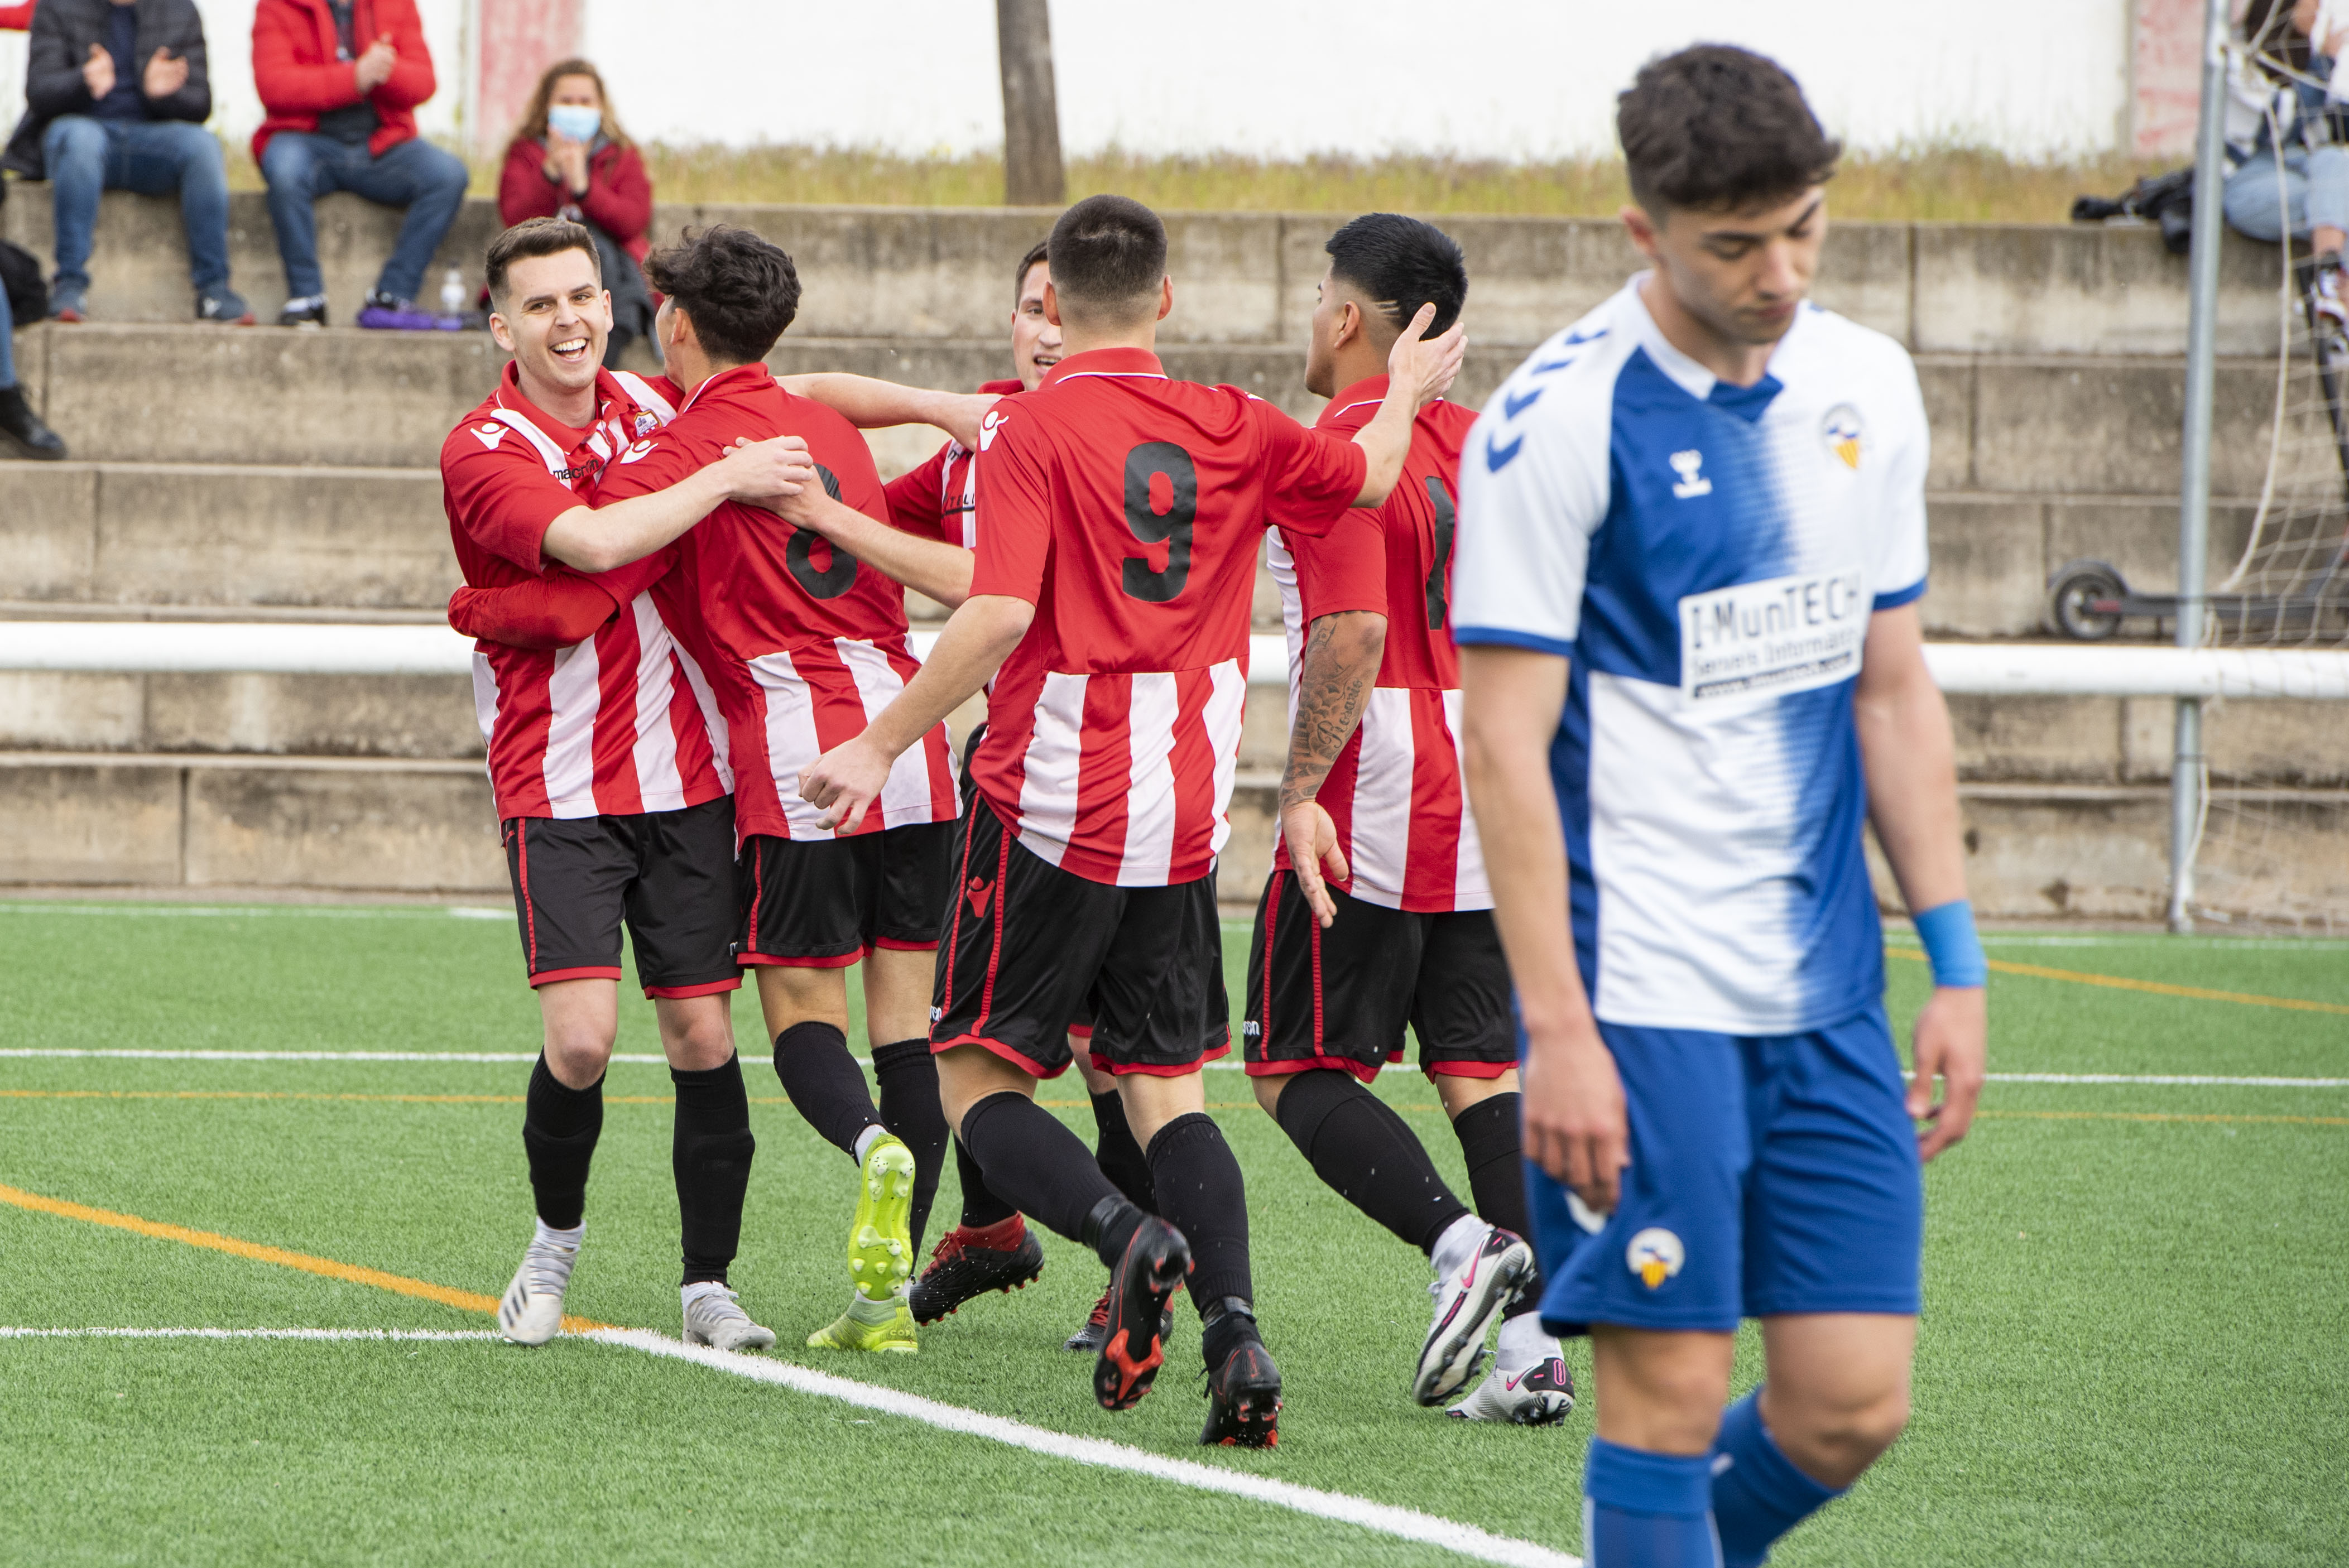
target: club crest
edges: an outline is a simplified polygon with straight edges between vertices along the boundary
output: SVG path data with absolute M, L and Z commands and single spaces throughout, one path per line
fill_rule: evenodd
M 1667 1280 L 1681 1272 L 1686 1259 L 1682 1241 L 1671 1231 L 1657 1226 L 1640 1230 L 1631 1239 L 1627 1249 L 1627 1265 L 1651 1291 L 1657 1289 Z
M 1863 454 L 1865 436 L 1864 425 L 1857 409 L 1849 404 L 1837 404 L 1824 416 L 1821 426 L 1821 438 L 1827 449 L 1848 468 L 1855 470 L 1859 467 Z

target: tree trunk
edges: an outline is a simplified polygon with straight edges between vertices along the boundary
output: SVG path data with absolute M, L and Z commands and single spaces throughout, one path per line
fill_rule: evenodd
M 1047 0 L 997 0 L 999 57 L 1005 125 L 1006 205 L 1058 206 L 1065 201 L 1065 183 L 1059 129 Z

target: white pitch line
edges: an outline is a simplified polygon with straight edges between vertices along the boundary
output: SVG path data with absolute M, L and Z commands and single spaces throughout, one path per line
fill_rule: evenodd
M 51 1327 L 0 1326 L 0 1338 L 242 1339 L 335 1341 L 473 1341 L 502 1338 L 496 1331 L 409 1330 L 355 1328 L 91 1327 Z
M 2076 1085 L 2165 1086 L 2211 1086 L 2273 1088 L 2349 1088 L 2349 1078 L 2180 1075 L 2064 1074 L 2054 1073 L 1986 1073 L 1986 1081 L 1996 1083 Z
M 1081 1464 L 1117 1470 L 1205 1491 L 1220 1492 L 1433 1546 L 1485 1562 L 1521 1568 L 1581 1568 L 1580 1558 L 1537 1543 L 1498 1535 L 1437 1516 L 1267 1477 L 1162 1456 L 1129 1445 L 1056 1432 L 990 1414 L 778 1361 L 691 1346 L 647 1330 L 614 1329 L 592 1332 L 589 1338 L 777 1386 Z
M 511 920 L 516 917 L 512 908 L 426 904 L 396 906 L 273 904 L 217 906 L 19 903 L 0 903 L 0 914 L 99 915 L 129 918 L 248 918 L 314 917 L 326 919 L 437 919 Z

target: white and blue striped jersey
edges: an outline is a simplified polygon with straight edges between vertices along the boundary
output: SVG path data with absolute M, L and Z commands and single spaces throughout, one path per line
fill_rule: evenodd
M 1802 308 L 1754 387 L 1724 384 L 1666 341 L 1639 295 L 1640 278 L 1536 351 L 1490 399 L 1464 449 L 1453 617 L 1458 644 L 1529 647 L 1569 659 L 1569 695 L 1550 757 L 1569 859 L 1574 938 L 1597 1017 L 1618 1024 L 1766 1037 L 1823 1028 L 1878 1003 L 1882 988 L 1880 931 L 1862 848 L 1867 800 L 1851 702 L 1871 614 L 1915 601 L 1925 590 L 1928 427 L 1912 362 L 1892 339 L 1812 304 Z

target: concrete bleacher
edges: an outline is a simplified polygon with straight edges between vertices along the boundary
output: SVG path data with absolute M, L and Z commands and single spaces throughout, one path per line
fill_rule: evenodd
M 434 620 L 457 578 L 432 465 L 445 431 L 491 385 L 502 360 L 487 335 L 204 328 L 188 325 L 183 249 L 171 202 L 109 194 L 100 221 L 90 324 L 20 330 L 16 356 L 27 394 L 74 449 L 68 464 L 0 464 L 0 616 Z M 505 886 L 469 692 L 460 678 L 0 674 L 0 884 L 499 895 Z M 1935 636 L 2036 635 L 2048 572 L 2076 555 L 2106 558 L 2144 587 L 2173 584 L 2185 271 L 2147 230 L 1848 223 L 1831 232 L 1817 296 L 1910 346 L 1935 427 L 1930 490 L 1936 573 L 1923 610 Z M 1996 913 L 2150 915 L 2163 889 L 2168 705 L 2163 701 L 1962 699 L 1956 709 L 1977 903 Z M 957 389 L 1004 372 L 1012 262 L 1050 226 L 1044 211 L 661 207 L 657 231 L 723 221 L 759 229 L 794 253 L 805 290 L 800 318 L 771 358 L 780 370 L 841 368 Z M 1303 416 L 1302 340 L 1330 219 L 1284 214 L 1195 214 L 1170 219 L 1177 297 L 1161 340 L 1175 375 L 1242 385 Z M 1614 223 L 1582 220 L 1447 220 L 1470 255 L 1472 355 L 1457 397 L 1480 401 L 1534 343 L 1617 288 L 1638 262 Z M 2276 252 L 2231 241 L 2223 258 L 2212 568 L 2221 576 L 2240 549 L 2261 480 L 2274 374 Z M 2306 704 L 2237 704 L 2213 718 L 2212 773 L 2224 785 L 2302 792 L 2317 812 L 2349 805 L 2349 738 Z M 1251 898 L 1264 870 L 1281 727 L 1278 698 L 1257 693 L 1224 892 Z M 321 202 L 321 237 L 336 319 L 348 320 L 389 242 L 394 217 L 349 197 Z M 285 293 L 260 197 L 232 198 L 234 282 L 269 319 Z M 476 287 L 494 211 L 471 201 L 439 261 Z M 0 213 L 0 232 L 47 254 L 46 189 L 20 185 Z M 927 431 L 891 431 L 874 439 L 885 474 L 903 470 L 936 444 Z

